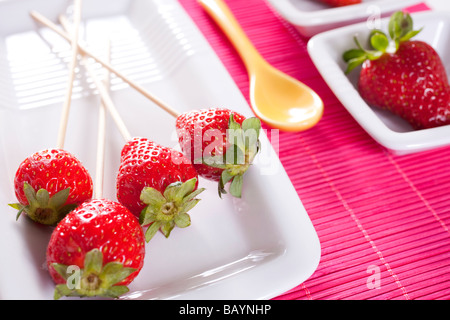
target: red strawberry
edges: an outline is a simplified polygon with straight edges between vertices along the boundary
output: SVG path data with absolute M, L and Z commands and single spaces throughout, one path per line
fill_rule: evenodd
M 121 164 L 117 178 L 117 199 L 135 215 L 139 217 L 142 226 L 152 225 L 146 230 L 146 240 L 150 241 L 157 230 L 161 230 L 167 238 L 175 226 L 186 227 L 190 225 L 190 216 L 186 213 L 200 201 L 194 198 L 205 189 L 198 189 L 198 175 L 191 163 L 183 154 L 173 149 L 162 146 L 146 138 L 135 138 L 124 146 L 121 155 Z
M 253 117 L 246 119 L 243 115 L 225 108 L 208 109 L 189 111 L 178 116 L 176 120 L 176 128 L 180 145 L 185 155 L 190 158 L 200 176 L 218 182 L 219 195 L 225 192 L 224 186 L 231 180 L 230 193 L 236 197 L 241 197 L 243 175 L 251 164 L 259 148 L 259 134 L 261 126 L 259 119 Z
M 46 149 L 48 150 L 39 151 L 25 159 L 20 165 L 16 173 L 14 183 L 16 196 L 19 203 L 9 205 L 19 210 L 18 217 L 23 211 L 33 220 L 40 223 L 48 225 L 54 225 L 58 222 L 71 210 L 83 202 L 91 199 L 93 191 L 93 185 L 91 177 L 88 172 L 79 160 L 67 151 L 59 149 Z
M 353 49 L 344 53 L 344 59 L 348 64 L 347 73 L 362 63 L 359 80 L 358 89 L 362 97 L 369 105 L 389 110 L 408 121 L 416 129 L 430 128 L 450 124 L 450 88 L 444 66 L 438 54 L 431 46 L 424 42 L 409 40 L 420 31 L 413 31 L 413 22 L 409 14 L 397 12 L 392 15 L 389 26 L 389 32 L 392 39 L 391 42 L 386 35 L 380 31 L 372 32 L 370 40 L 374 50 L 366 50 L 356 41 L 359 49 Z
M 128 291 L 127 285 L 131 283 L 143 267 L 145 252 L 145 243 L 143 231 L 136 218 L 122 205 L 113 201 L 102 199 L 94 199 L 81 205 L 70 213 L 57 225 L 52 234 L 47 249 L 47 264 L 50 275 L 57 285 L 55 289 L 55 299 L 65 296 L 94 296 L 117 297 Z M 76 269 L 79 273 L 75 273 Z
M 361 0 L 319 0 L 319 1 L 329 5 L 331 6 L 338 7 L 345 6 L 349 5 L 358 4 L 362 2 Z

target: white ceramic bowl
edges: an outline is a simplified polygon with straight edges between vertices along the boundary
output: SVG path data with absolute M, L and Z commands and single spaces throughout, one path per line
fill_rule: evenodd
M 311 38 L 308 44 L 308 51 L 317 68 L 326 82 L 344 106 L 354 118 L 375 140 L 388 149 L 398 154 L 410 153 L 450 145 L 450 125 L 420 130 L 413 130 L 411 126 L 399 117 L 387 111 L 370 107 L 361 97 L 357 89 L 357 84 L 360 68 L 353 70 L 348 76 L 344 73 L 346 65 L 342 58 L 343 51 L 355 47 L 353 38 L 356 33 L 361 41 L 367 38 L 370 32 L 366 23 L 360 23 L 321 33 Z M 429 12 L 412 14 L 415 29 L 424 28 L 414 39 L 426 41 L 436 49 L 444 64 L 449 75 L 450 71 L 450 13 L 446 12 L 441 13 L 429 11 Z M 382 30 L 387 30 L 388 19 L 382 19 Z
M 334 8 L 315 0 L 267 0 L 273 8 L 279 12 L 281 16 L 296 27 L 302 35 L 309 37 L 321 32 L 370 19 L 388 16 L 393 12 L 420 2 L 416 0 L 363 0 L 361 4 L 358 4 Z

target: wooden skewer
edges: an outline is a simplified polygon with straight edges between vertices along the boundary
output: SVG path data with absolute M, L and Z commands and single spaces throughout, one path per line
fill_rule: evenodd
M 110 96 L 108 91 L 103 84 L 98 78 L 86 58 L 83 59 L 83 64 L 89 75 L 94 82 L 101 97 L 103 103 L 106 108 L 111 115 L 117 126 L 121 134 L 125 141 L 131 141 L 132 137 L 122 119 L 120 115 L 115 107 L 113 102 Z
M 78 55 L 78 48 L 76 45 L 78 42 L 78 34 L 79 26 L 81 18 L 81 0 L 74 0 L 74 31 L 72 37 L 69 39 L 72 45 L 72 50 L 71 61 L 69 67 L 69 72 L 68 85 L 65 96 L 58 134 L 57 141 L 57 147 L 62 149 L 64 146 L 65 138 L 67 129 L 67 125 L 69 116 L 72 97 L 73 88 L 73 84 L 75 76 L 75 70 L 77 65 Z
M 96 174 L 96 181 L 95 185 L 94 194 L 95 198 L 99 199 L 103 197 L 104 171 L 105 154 L 106 134 L 106 107 L 102 99 L 99 109 L 98 130 L 97 141 Z M 108 71 L 105 78 L 104 83 L 105 87 L 109 89 L 110 83 L 110 76 Z M 107 52 L 108 62 L 110 62 L 111 52 L 111 44 L 108 40 Z M 84 63 L 88 63 L 85 60 Z
M 74 47 L 78 48 L 78 52 L 84 56 L 88 56 L 92 58 L 102 65 L 106 69 L 115 74 L 125 82 L 144 96 L 156 104 L 175 118 L 179 116 L 180 113 L 174 109 L 146 90 L 141 86 L 132 81 L 127 77 L 120 72 L 115 69 L 111 64 L 103 60 L 96 56 L 88 50 L 78 43 Z M 49 28 L 55 32 L 68 41 L 70 41 L 70 37 L 65 31 L 61 30 L 52 22 L 44 16 L 36 11 L 32 11 L 30 14 L 32 18 Z
M 106 85 L 100 81 L 100 80 L 96 75 L 93 69 L 90 65 L 86 55 L 83 55 L 83 65 L 96 86 L 99 93 L 102 101 L 102 105 L 108 110 L 117 126 L 118 129 L 125 141 L 131 141 L 132 137 L 123 120 L 117 110 L 110 96 L 108 88 L 109 86 L 109 79 L 108 81 L 108 85 Z M 66 17 L 64 15 L 60 15 L 59 21 L 67 33 L 69 29 L 69 24 Z M 108 64 L 110 64 L 110 48 L 108 48 Z M 109 78 L 109 72 L 106 77 Z
M 96 172 L 94 190 L 94 198 L 99 199 L 103 197 L 104 166 L 105 158 L 106 129 L 106 108 L 105 103 L 103 98 L 99 107 L 98 121 L 97 142 L 96 165 Z M 67 19 L 64 15 L 60 15 L 59 19 L 61 24 L 67 33 L 70 33 L 70 27 Z M 103 90 L 107 91 L 109 87 L 110 76 L 108 71 L 103 85 Z M 107 59 L 108 63 L 110 62 L 111 50 L 111 45 L 109 40 L 107 48 Z M 88 62 L 86 57 L 84 55 L 83 60 L 83 64 L 85 67 Z M 96 77 L 94 81 L 100 82 Z

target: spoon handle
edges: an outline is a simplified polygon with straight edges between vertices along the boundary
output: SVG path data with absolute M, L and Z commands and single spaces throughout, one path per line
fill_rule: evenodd
M 232 43 L 244 62 L 249 71 L 258 61 L 263 59 L 251 42 L 228 7 L 223 0 L 197 0 L 205 10 L 216 22 Z

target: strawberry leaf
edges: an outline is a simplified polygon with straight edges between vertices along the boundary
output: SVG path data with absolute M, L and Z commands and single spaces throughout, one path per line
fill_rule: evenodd
M 390 19 L 388 27 L 389 34 L 391 38 L 395 43 L 396 48 L 398 49 L 400 43 L 409 40 L 420 32 L 422 29 L 415 31 L 413 29 L 413 21 L 411 15 L 408 13 L 400 11 L 396 11 L 398 12 L 393 13 Z
M 66 284 L 58 284 L 60 285 L 56 285 L 54 293 L 54 300 L 57 300 L 64 296 L 71 296 L 73 290 L 69 288 Z
M 41 188 L 36 192 L 34 188 L 29 184 L 25 182 L 23 188 L 24 193 L 28 203 L 27 205 L 19 204 L 10 204 L 11 207 L 19 210 L 16 219 L 17 220 L 24 211 L 28 217 L 34 221 L 46 225 L 55 225 L 71 211 L 77 207 L 77 204 L 66 204 L 70 193 L 70 188 L 67 188 L 58 192 L 50 197 L 49 192 L 46 190 Z
M 344 61 L 348 63 L 345 73 L 347 74 L 357 67 L 362 64 L 367 60 L 373 60 L 377 59 L 381 56 L 383 52 L 372 50 L 367 50 L 363 48 L 357 38 L 358 37 L 354 37 L 354 41 L 358 48 L 356 49 L 351 49 L 343 53 L 343 57 Z M 378 45 L 382 40 L 378 41 L 374 40 L 374 45 Z M 379 33 L 373 33 L 374 36 Z
M 395 53 L 401 42 L 407 41 L 419 33 L 423 29 L 417 30 L 413 30 L 413 21 L 410 15 L 401 11 L 399 11 L 392 14 L 388 26 L 388 31 L 390 38 L 383 32 L 380 30 L 374 30 L 370 33 L 369 40 L 371 46 L 373 50 L 368 50 L 362 47 L 356 36 L 354 39 L 357 47 L 344 52 L 342 58 L 348 64 L 345 73 L 347 74 L 363 63 L 367 60 L 376 60 L 386 53 Z
M 242 188 L 243 174 L 247 171 L 260 149 L 260 144 L 259 137 L 261 129 L 261 123 L 259 119 L 255 117 L 248 118 L 243 121 L 241 125 L 235 122 L 232 114 L 231 113 L 229 122 L 230 128 L 227 130 L 229 146 L 225 155 L 226 163 L 216 167 L 224 169 L 218 182 L 218 193 L 221 198 L 222 194 L 226 194 L 225 185 L 231 181 L 230 188 L 230 194 L 237 197 L 241 197 Z M 235 177 L 241 176 L 233 183 Z
M 242 193 L 243 179 L 243 175 L 238 175 L 234 176 L 232 181 L 230 185 L 230 189 L 229 190 L 231 194 L 235 197 L 240 198 Z
M 19 203 L 14 203 L 10 204 L 7 204 L 11 207 L 19 211 L 17 213 L 16 216 L 16 221 L 17 221 L 25 209 L 26 207 Z
M 232 112 L 230 115 L 230 117 L 228 127 L 229 130 L 237 130 L 241 129 L 241 127 L 239 123 L 238 123 L 234 120 L 234 116 Z
M 392 40 L 399 39 L 401 36 L 402 30 L 403 12 L 399 11 L 392 13 L 389 23 L 388 27 L 388 31 L 390 36 Z
M 184 197 L 182 201 L 185 203 L 186 202 L 193 200 L 194 198 L 205 190 L 205 188 L 198 188 L 198 189 L 190 193 Z
M 114 284 L 118 283 L 125 279 L 129 276 L 134 272 L 137 270 L 133 268 L 124 267 L 122 263 L 113 261 L 113 262 L 106 263 L 103 269 L 99 275 L 100 280 L 103 282 Z
M 354 59 L 360 58 L 361 57 L 366 58 L 366 55 L 365 50 L 357 49 L 351 49 L 343 53 L 343 58 L 345 62 L 348 62 Z
M 244 131 L 245 132 L 248 130 L 254 130 L 256 133 L 256 138 L 260 137 L 259 136 L 260 131 L 261 127 L 261 123 L 259 119 L 255 117 L 249 117 L 251 118 L 246 118 L 242 123 L 242 128 Z
M 346 74 L 350 73 L 353 70 L 357 67 L 364 63 L 364 61 L 366 61 L 368 59 L 367 56 L 362 56 L 355 58 L 348 61 L 347 69 L 345 71 Z
M 171 232 L 174 228 L 176 224 L 175 225 L 175 221 L 172 220 L 172 221 L 167 222 L 162 224 L 160 230 L 167 239 L 169 237 Z
M 147 205 L 147 207 L 143 209 L 139 217 L 139 222 L 141 226 L 146 226 L 150 224 L 151 223 L 155 222 L 155 220 L 156 218 L 154 213 L 147 211 L 149 207 Z
M 226 167 L 226 165 L 224 159 L 222 155 L 214 155 L 216 156 L 205 157 L 202 159 L 202 163 L 208 166 L 210 166 L 214 168 L 225 169 Z
M 399 39 L 403 37 L 403 36 L 413 30 L 413 22 L 412 18 L 408 13 L 400 11 L 396 11 L 398 12 L 393 13 L 391 17 L 389 22 L 388 29 L 390 36 L 393 40 Z
M 187 227 L 190 223 L 190 217 L 186 214 L 201 200 L 194 198 L 206 189 L 200 188 L 196 189 L 197 179 L 193 178 L 184 182 L 175 182 L 166 187 L 163 193 L 153 188 L 149 187 L 142 188 L 141 199 L 146 206 L 142 211 L 139 218 L 140 225 L 145 226 L 152 223 L 147 229 L 145 235 L 147 243 L 151 240 L 159 229 L 168 238 L 170 233 L 175 226 L 182 227 Z
M 193 178 L 183 183 L 179 182 L 169 185 L 166 189 L 164 193 L 164 197 L 167 198 L 165 199 L 170 198 L 174 201 L 178 203 L 181 203 L 185 197 L 193 192 L 194 192 L 196 185 L 197 179 Z M 169 188 L 170 191 L 170 195 L 165 195 Z
M 178 197 L 178 192 L 182 184 L 179 180 L 178 182 L 173 183 L 166 187 L 165 191 L 164 191 L 163 195 L 167 203 L 167 199 L 170 199 L 175 202 L 180 200 L 184 197 Z
M 124 267 L 122 263 L 114 261 L 103 264 L 103 253 L 96 248 L 86 253 L 84 263 L 84 268 L 80 270 L 79 279 L 76 286 L 67 282 L 72 275 L 67 272 L 68 266 L 62 264 L 54 263 L 51 266 L 66 280 L 66 284 L 59 284 L 55 286 L 54 299 L 59 299 L 64 296 L 73 297 L 71 296 L 88 297 L 99 296 L 104 297 L 117 298 L 122 294 L 128 292 L 127 286 L 117 286 L 115 285 L 130 276 L 137 269 Z
M 389 45 L 389 40 L 387 36 L 383 33 L 381 32 L 377 32 L 373 34 L 370 39 L 370 42 L 373 48 L 378 51 L 384 53 L 388 47 Z
M 410 31 L 404 35 L 400 38 L 400 42 L 404 42 L 409 40 L 415 36 L 422 31 L 423 28 L 422 28 L 418 30 L 414 30 Z
M 69 196 L 70 192 L 70 188 L 66 188 L 58 192 L 51 197 L 48 201 L 49 206 L 51 206 L 57 208 L 62 208 L 66 202 Z
M 183 204 L 183 205 L 180 209 L 180 210 L 179 214 L 175 216 L 175 220 L 181 215 L 183 215 L 185 217 L 186 217 L 186 213 L 196 206 L 200 200 L 201 199 L 194 199 L 192 200 L 187 202 Z
M 145 187 L 141 193 L 140 195 L 140 199 L 142 202 L 152 206 L 158 206 L 162 205 L 166 201 L 163 195 L 157 190 L 153 188 L 149 187 Z
M 62 264 L 54 263 L 52 265 L 55 270 L 63 279 L 67 280 L 68 276 L 69 278 L 69 273 L 67 271 L 68 266 Z
M 222 195 L 222 194 L 226 194 L 225 186 L 233 177 L 233 175 L 228 170 L 224 170 L 221 175 L 221 177 L 218 184 L 218 190 L 219 196 L 221 199 Z
M 44 207 L 48 204 L 49 200 L 49 194 L 47 190 L 43 189 L 39 189 L 37 193 L 36 192 L 36 197 L 37 203 L 38 203 L 40 207 Z
M 243 140 L 239 140 L 243 142 L 242 143 L 233 145 L 232 148 L 229 148 L 226 155 L 226 164 L 229 165 L 244 165 L 245 163 L 245 149 L 244 145 Z
M 103 256 L 100 250 L 96 249 L 93 249 L 85 255 L 84 266 L 85 273 L 86 272 L 100 274 L 100 273 L 102 269 L 103 260 Z
M 125 286 L 113 286 L 104 293 L 104 297 L 115 298 L 117 298 L 122 295 L 128 292 L 129 290 L 129 288 Z
M 146 242 L 149 242 L 160 228 L 162 224 L 162 222 L 158 221 L 153 223 L 147 229 L 145 233 L 145 236 Z
M 25 196 L 30 204 L 33 203 L 37 203 L 36 193 L 33 187 L 29 184 L 25 182 L 24 185 L 23 189 Z
M 189 226 L 191 222 L 189 214 L 183 213 L 176 216 L 175 221 L 176 226 L 180 228 L 184 228 Z M 198 199 L 197 202 L 199 201 Z

